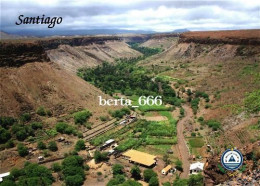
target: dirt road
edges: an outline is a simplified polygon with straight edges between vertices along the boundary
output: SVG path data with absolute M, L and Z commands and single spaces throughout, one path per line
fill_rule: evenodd
M 192 110 L 189 106 L 185 105 L 183 107 L 185 111 L 185 117 L 180 120 L 177 125 L 177 133 L 178 143 L 178 147 L 180 154 L 180 159 L 182 160 L 183 164 L 183 171 L 180 176 L 182 178 L 188 178 L 189 172 L 189 165 L 190 167 L 189 159 L 190 153 L 189 155 L 189 150 L 185 142 L 185 138 L 183 133 L 184 129 L 184 124 L 191 120 L 193 115 Z

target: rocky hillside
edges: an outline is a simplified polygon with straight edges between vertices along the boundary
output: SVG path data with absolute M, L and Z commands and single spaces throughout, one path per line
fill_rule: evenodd
M 112 41 L 106 41 L 101 43 L 99 42 L 94 42 L 87 45 L 77 46 L 65 45 L 61 45 L 56 49 L 52 49 L 46 51 L 50 60 L 58 64 L 62 67 L 71 72 L 76 73 L 77 69 L 84 67 L 91 67 L 99 65 L 105 61 L 110 62 L 114 62 L 116 58 L 123 58 L 136 57 L 142 54 L 130 48 L 125 42 L 118 40 L 114 40 Z

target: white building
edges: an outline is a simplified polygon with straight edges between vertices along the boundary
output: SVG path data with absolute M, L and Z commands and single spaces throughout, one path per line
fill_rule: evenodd
M 8 172 L 0 174 L 0 182 L 2 182 L 4 177 L 11 175 L 10 174 L 10 172 Z
M 191 164 L 190 167 L 190 174 L 196 174 L 203 171 L 204 165 L 204 163 L 198 162 Z

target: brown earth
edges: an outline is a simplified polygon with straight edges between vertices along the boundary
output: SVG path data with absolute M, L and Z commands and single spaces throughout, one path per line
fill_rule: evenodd
M 94 43 L 84 46 L 79 46 L 61 45 L 56 49 L 47 50 L 47 53 L 50 60 L 58 64 L 62 67 L 71 72 L 76 73 L 79 68 L 88 67 L 93 67 L 101 64 L 105 61 L 110 62 L 115 62 L 115 58 L 123 58 L 136 57 L 142 54 L 130 48 L 125 42 L 121 41 L 107 41 L 103 43 Z
M 1 79 L 0 83 L 1 91 L 0 90 L 1 100 L 0 109 L 1 115 L 12 116 L 16 116 L 24 112 L 34 112 L 40 105 L 50 109 L 53 113 L 54 116 L 56 116 L 70 112 L 75 110 L 87 108 L 93 113 L 93 118 L 98 117 L 101 115 L 107 115 L 108 109 L 112 109 L 114 107 L 99 107 L 98 96 L 101 96 L 105 98 L 109 97 L 95 87 L 75 75 L 69 73 L 58 66 L 57 64 L 49 62 L 36 62 L 32 63 L 28 63 L 18 68 L 0 68 Z

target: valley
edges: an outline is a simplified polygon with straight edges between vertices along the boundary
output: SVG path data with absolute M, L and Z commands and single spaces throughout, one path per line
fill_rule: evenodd
M 179 34 L 154 34 L 82 36 L 74 36 L 42 38 L 1 39 L 0 66 L 0 93 L 1 97 L 0 114 L 0 173 L 10 172 L 11 176 L 7 177 L 0 185 L 19 183 L 36 183 L 44 185 L 121 185 L 128 186 L 151 185 L 152 181 L 164 186 L 232 184 L 242 178 L 248 179 L 250 184 L 259 183 L 260 141 L 260 30 L 186 32 Z M 237 177 L 230 176 L 231 171 L 225 170 L 221 165 L 220 158 L 225 149 L 240 149 L 244 159 L 244 164 L 237 172 Z M 162 104 L 142 104 L 138 101 L 140 96 L 162 96 Z M 191 167 L 199 162 L 204 168 L 197 174 L 191 174 Z M 170 168 L 166 174 L 161 173 L 169 166 Z M 130 100 L 132 104 L 126 104 L 125 100 Z M 34 170 L 36 175 L 28 174 Z M 135 157 L 136 150 L 140 155 Z M 130 159 L 125 153 L 131 154 Z

